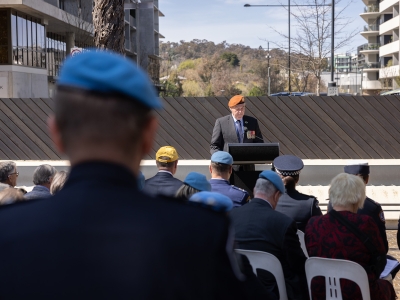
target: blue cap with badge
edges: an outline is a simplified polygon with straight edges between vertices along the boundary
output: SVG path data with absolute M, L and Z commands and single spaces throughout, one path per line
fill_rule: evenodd
M 192 187 L 197 190 L 202 191 L 211 191 L 211 186 L 205 175 L 202 174 L 197 172 L 190 172 L 186 177 L 183 182 L 188 185 Z
M 231 155 L 227 152 L 223 151 L 216 151 L 211 157 L 211 162 L 219 163 L 228 165 L 232 165 L 233 161 L 233 159 Z
M 344 168 L 344 172 L 348 174 L 357 175 L 369 175 L 370 173 L 370 167 L 367 161 L 359 160 L 351 160 L 353 161 L 348 161 L 346 166 Z
M 226 212 L 229 211 L 233 208 L 233 204 L 232 200 L 228 197 L 219 193 L 215 192 L 212 192 L 204 191 L 202 192 L 196 193 L 191 196 L 189 200 L 189 201 L 199 203 L 203 205 L 211 208 L 216 211 L 222 212 Z
M 285 193 L 285 188 L 282 180 L 280 176 L 276 173 L 272 171 L 268 170 L 264 171 L 259 174 L 259 178 L 265 179 L 271 182 L 282 194 Z
M 111 51 L 97 50 L 93 49 L 74 56 L 71 56 L 65 60 L 58 80 L 58 85 L 63 86 L 70 86 L 92 91 L 111 93 L 113 92 L 122 94 L 135 100 L 152 109 L 158 109 L 162 108 L 162 103 L 158 98 L 154 87 L 147 74 L 135 65 L 133 61 Z

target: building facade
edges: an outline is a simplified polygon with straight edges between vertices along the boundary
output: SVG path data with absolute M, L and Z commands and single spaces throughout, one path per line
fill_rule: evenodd
M 23 0 L 8 0 L 4 2 L 0 0 L 0 97 L 9 98 L 43 98 L 52 97 L 59 72 L 62 63 L 73 47 L 87 48 L 94 47 L 92 18 L 93 0 Z M 163 37 L 159 32 L 159 16 L 163 16 L 158 7 L 158 0 L 147 0 L 139 2 L 138 0 L 125 0 L 125 55 L 148 71 L 156 86 L 159 82 L 159 59 L 158 46 L 159 38 Z M 143 20 L 139 17 L 143 12 Z M 141 41 L 146 46 L 140 46 Z
M 368 42 L 358 47 L 358 52 L 359 64 L 363 71 L 363 93 L 367 95 L 373 95 L 385 90 L 390 90 L 399 87 L 400 83 L 399 76 L 399 53 L 400 49 L 399 38 L 399 28 L 400 24 L 399 9 L 399 0 L 383 0 L 379 1 L 363 0 L 366 5 L 364 12 L 360 15 L 367 24 L 364 28 L 361 34 Z

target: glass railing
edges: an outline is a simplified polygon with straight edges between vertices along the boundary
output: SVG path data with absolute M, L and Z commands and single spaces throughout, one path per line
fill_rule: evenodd
M 130 25 L 132 27 L 136 27 L 136 19 L 132 16 L 129 17 Z
M 364 8 L 364 13 L 377 12 L 379 12 L 379 6 L 377 5 L 369 5 L 365 7 Z
M 128 9 L 126 9 L 124 13 L 125 17 L 124 16 L 125 21 L 129 22 L 129 18 L 130 14 Z
M 369 31 L 379 31 L 379 25 L 366 25 L 363 30 L 364 32 Z
M 362 45 L 361 49 L 360 50 L 360 51 L 367 50 L 379 50 L 380 44 L 381 43 L 369 43 Z
M 378 62 L 368 62 L 364 63 L 360 65 L 359 64 L 359 68 L 369 69 L 374 68 L 380 68 L 380 63 Z

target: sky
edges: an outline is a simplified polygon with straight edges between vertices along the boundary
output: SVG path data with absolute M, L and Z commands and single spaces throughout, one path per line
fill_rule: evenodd
M 230 44 L 241 44 L 255 48 L 262 47 L 267 49 L 267 41 L 270 41 L 270 47 L 275 48 L 272 43 L 287 44 L 287 40 L 280 36 L 275 30 L 287 34 L 288 30 L 288 12 L 282 7 L 244 7 L 244 4 L 275 4 L 288 3 L 277 0 L 159 0 L 159 8 L 166 17 L 160 17 L 160 33 L 165 36 L 164 42 L 190 41 L 194 39 L 204 39 L 218 43 L 225 41 Z M 355 29 L 361 30 L 366 23 L 359 15 L 363 10 L 365 4 L 360 0 L 342 0 L 342 3 L 353 1 L 346 10 L 346 16 L 354 20 L 348 28 L 351 31 Z M 358 46 L 368 41 L 360 35 L 356 35 L 348 46 L 336 51 L 336 54 L 347 52 L 355 53 Z M 291 36 L 296 36 L 296 27 L 292 17 Z M 296 4 L 301 4 L 303 0 L 298 0 Z M 340 8 L 340 4 L 336 8 L 337 12 Z

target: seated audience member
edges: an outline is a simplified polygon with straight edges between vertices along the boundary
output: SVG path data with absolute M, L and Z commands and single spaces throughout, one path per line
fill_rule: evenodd
M 199 192 L 192 195 L 189 199 L 190 202 L 199 204 L 199 205 L 208 207 L 215 211 L 222 212 L 226 212 L 230 211 L 233 207 L 233 205 L 232 200 L 228 197 L 219 193 L 215 192 L 202 191 L 204 192 Z
M 25 199 L 29 200 L 41 198 L 47 198 L 51 196 L 50 189 L 51 184 L 54 177 L 57 171 L 53 166 L 46 164 L 38 166 L 35 170 L 33 174 L 33 182 L 35 185 L 33 189 L 29 192 L 24 195 Z
M 63 187 L 68 177 L 68 173 L 65 171 L 60 171 L 55 174 L 50 187 L 50 192 L 53 196 L 54 195 L 60 191 Z
M 17 179 L 19 175 L 19 172 L 17 172 L 17 167 L 15 162 L 11 161 L 3 161 L 5 162 L 0 162 L 0 191 L 7 188 L 11 187 L 15 187 L 17 184 Z
M 368 197 L 366 197 L 363 207 L 358 210 L 357 213 L 367 215 L 371 217 L 375 222 L 378 227 L 380 235 L 384 243 L 386 252 L 388 252 L 388 242 L 386 233 L 385 218 L 384 213 L 380 204 L 373 200 Z M 367 185 L 369 180 L 370 168 L 367 161 L 363 161 L 355 160 L 353 161 L 349 161 L 344 168 L 344 173 L 350 174 L 358 176 L 364 181 L 365 185 Z M 329 202 L 328 207 L 329 212 L 332 208 L 331 202 Z
M 297 227 L 300 230 L 304 232 L 308 220 L 313 216 L 320 216 L 322 213 L 319 207 L 319 203 L 315 196 L 302 194 L 296 190 L 296 186 L 299 181 L 300 173 L 304 166 L 303 161 L 298 157 L 291 155 L 283 155 L 274 159 L 273 166 L 283 181 L 285 186 L 285 192 L 280 198 L 275 211 L 281 212 L 296 221 Z
M 156 164 L 159 171 L 156 175 L 146 180 L 145 181 L 144 192 L 150 195 L 161 195 L 165 196 L 174 197 L 176 193 L 181 186 L 182 185 L 182 181 L 174 177 L 177 170 L 178 160 L 178 154 L 175 148 L 171 146 L 163 146 L 157 151 L 156 156 Z
M 308 299 L 308 291 L 305 273 L 305 264 L 306 258 L 301 248 L 297 233 L 297 228 L 294 220 L 275 210 L 280 197 L 285 191 L 283 182 L 279 175 L 272 171 L 261 172 L 254 188 L 254 198 L 247 204 L 232 210 L 230 214 L 233 223 L 237 248 L 242 249 L 262 251 L 270 253 L 278 258 L 281 263 L 285 278 L 287 292 L 289 299 Z M 274 277 L 270 273 L 260 269 L 257 273 L 260 279 L 267 287 L 272 292 L 278 295 L 278 289 Z
M 315 217 L 311 218 L 306 226 L 305 237 L 306 246 L 310 257 L 317 257 L 343 259 L 353 261 L 365 268 L 368 276 L 370 289 L 371 299 L 395 299 L 396 295 L 392 285 L 388 280 L 378 279 L 385 266 L 385 248 L 377 226 L 372 218 L 366 215 L 361 214 L 357 214 L 358 209 L 362 207 L 366 198 L 365 193 L 365 183 L 358 176 L 342 173 L 332 179 L 329 191 L 329 198 L 333 208 L 330 212 L 323 216 Z M 343 280 L 341 284 L 343 299 L 362 299 L 361 294 L 357 285 L 351 281 Z M 313 299 L 325 299 L 325 278 L 315 278 L 312 283 L 312 293 Z M 383 264 L 375 264 L 376 253 L 372 255 L 365 242 L 367 236 L 371 248 L 381 256 L 383 256 Z M 354 230 L 348 228 L 354 228 Z
M 183 182 L 183 184 L 178 190 L 175 196 L 177 198 L 184 199 L 188 199 L 194 194 L 203 191 L 211 191 L 211 186 L 205 175 L 202 174 L 197 172 L 190 172 L 186 177 Z
M 24 198 L 24 194 L 19 189 L 11 188 L 7 188 L 1 191 L 0 192 L 0 205 L 6 205 L 11 204 L 16 202 L 20 202 L 25 200 Z
M 69 158 L 71 166 L 69 176 L 62 190 L 52 197 L 52 201 L 28 201 L 22 205 L 12 205 L 0 211 L 0 257 L 2 257 L 0 277 L 0 299 L 220 299 L 241 300 L 245 298 L 240 287 L 242 277 L 233 254 L 233 241 L 230 237 L 230 222 L 227 216 L 194 206 L 147 195 L 138 190 L 137 183 L 141 160 L 151 152 L 157 128 L 156 109 L 162 109 L 162 104 L 147 74 L 122 55 L 98 49 L 67 58 L 64 62 L 58 78 L 54 102 L 54 114 L 48 121 L 50 132 L 57 149 Z
M 241 206 L 246 203 L 250 198 L 247 192 L 244 190 L 229 184 L 229 179 L 232 173 L 232 167 L 233 159 L 231 155 L 227 152 L 223 151 L 218 151 L 213 153 L 211 157 L 211 163 L 209 167 L 209 170 L 211 174 L 210 185 L 211 183 L 211 191 L 220 193 L 230 198 L 233 202 L 233 206 L 236 207 Z

